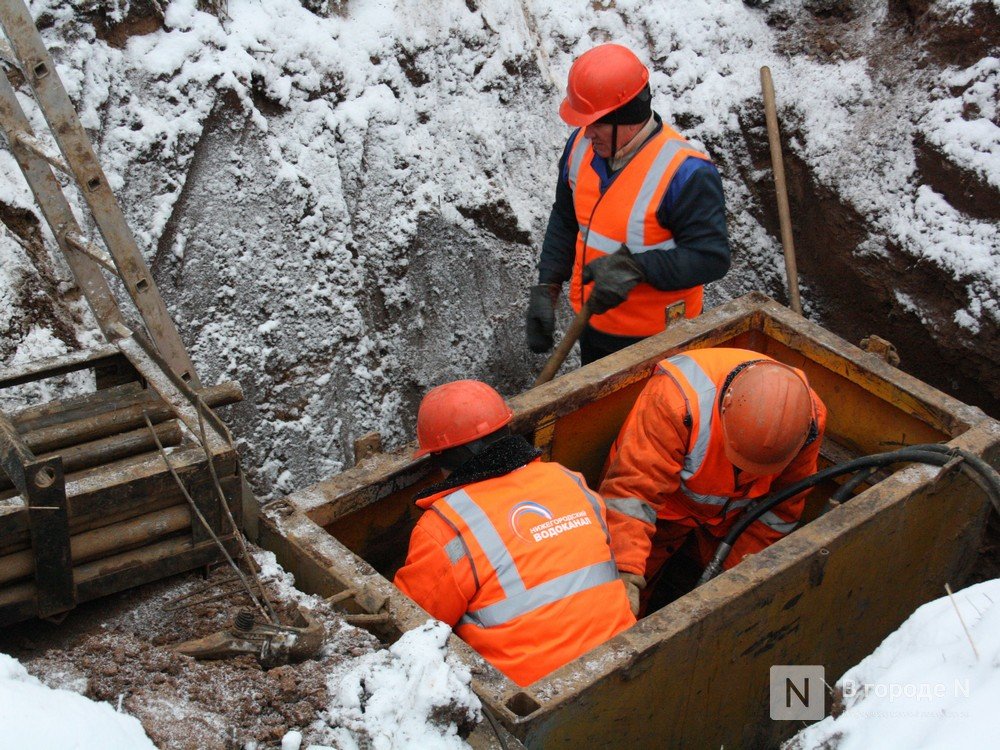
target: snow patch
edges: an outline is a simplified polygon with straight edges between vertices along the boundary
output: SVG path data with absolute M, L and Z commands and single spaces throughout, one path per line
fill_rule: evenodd
M 26 748 L 72 748 L 78 750 L 157 750 L 136 718 L 118 712 L 108 703 L 96 702 L 71 691 L 46 687 L 37 679 L 29 674 L 20 662 L 5 654 L 0 653 L 0 750 L 22 750 Z
M 459 737 L 455 721 L 441 724 L 441 715 L 460 717 L 464 723 L 481 721 L 481 703 L 470 688 L 471 676 L 467 668 L 444 649 L 452 629 L 438 621 L 428 621 L 424 626 L 407 632 L 387 650 L 363 656 L 344 674 L 331 677 L 329 687 L 332 698 L 328 711 L 332 738 L 341 749 L 371 747 L 377 750 L 390 750 L 419 747 L 423 750 L 458 750 L 469 746 Z

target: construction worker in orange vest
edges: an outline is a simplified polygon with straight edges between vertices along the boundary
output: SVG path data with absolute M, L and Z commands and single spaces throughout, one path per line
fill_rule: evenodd
M 801 371 L 753 351 L 727 348 L 696 349 L 661 361 L 630 412 L 612 448 L 600 490 L 606 499 L 613 551 L 634 602 L 667 560 L 694 534 L 697 561 L 707 566 L 723 536 L 754 501 L 815 473 L 826 420 L 826 408 Z M 795 527 L 803 511 L 807 491 L 781 503 L 750 525 L 735 543 L 723 566 L 727 569 L 785 536 Z
M 431 454 L 447 478 L 418 494 L 416 502 L 425 511 L 412 532 L 406 563 L 396 574 L 394 584 L 432 616 L 447 623 L 488 661 L 520 686 L 528 685 L 636 623 L 610 549 L 604 502 L 586 484 L 582 476 L 552 462 L 539 461 L 539 452 L 524 438 L 509 431 L 513 413 L 496 391 L 480 381 L 460 380 L 430 390 L 419 407 L 417 424 L 418 456 Z
M 540 254 L 538 284 L 530 289 L 526 328 L 529 348 L 539 354 L 552 348 L 555 319 L 554 310 L 563 282 L 570 281 L 569 300 L 578 314 L 585 299 L 593 315 L 579 340 L 583 365 L 665 329 L 665 307 L 683 301 L 687 318 L 697 316 L 702 310 L 703 284 L 723 277 L 731 264 L 721 177 L 707 154 L 694 147 L 652 111 L 648 70 L 630 50 L 617 44 L 603 44 L 581 55 L 572 65 L 559 116 L 574 128 L 560 160 L 556 195 Z

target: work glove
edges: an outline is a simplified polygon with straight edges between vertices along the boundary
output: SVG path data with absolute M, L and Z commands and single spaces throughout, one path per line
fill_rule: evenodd
M 621 304 L 636 285 L 645 279 L 641 269 L 628 252 L 624 244 L 618 252 L 600 257 L 592 261 L 583 268 L 582 279 L 584 284 L 593 282 L 594 285 L 587 300 L 588 307 L 593 314 L 599 315 Z
M 640 606 L 640 591 L 644 589 L 646 585 L 646 579 L 639 575 L 627 572 L 619 571 L 619 577 L 625 585 L 630 607 L 633 615 L 638 617 Z
M 555 325 L 555 306 L 561 288 L 561 284 L 549 283 L 532 286 L 529 291 L 529 301 L 526 319 L 526 335 L 529 348 L 534 353 L 545 353 L 553 347 L 553 336 Z

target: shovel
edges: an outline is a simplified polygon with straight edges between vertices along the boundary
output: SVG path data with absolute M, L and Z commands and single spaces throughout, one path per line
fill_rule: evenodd
M 592 314 L 587 303 L 584 303 L 553 353 L 548 360 L 533 385 L 538 386 L 551 380 L 558 371 L 585 328 Z

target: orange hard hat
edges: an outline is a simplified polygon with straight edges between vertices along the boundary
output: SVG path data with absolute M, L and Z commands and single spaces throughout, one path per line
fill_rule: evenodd
M 585 127 L 632 100 L 645 88 L 649 80 L 649 72 L 635 54 L 624 46 L 608 43 L 589 50 L 576 59 L 570 70 L 566 96 L 560 106 L 560 116 L 568 124 L 575 127 Z
M 476 380 L 459 380 L 435 387 L 426 394 L 419 407 L 416 427 L 419 449 L 415 452 L 414 457 L 435 453 L 469 443 L 492 433 L 509 423 L 513 417 L 513 413 L 500 394 L 487 384 Z
M 769 475 L 778 473 L 786 467 L 802 448 L 809 434 L 813 418 L 813 406 L 810 390 L 803 376 L 787 365 L 771 360 L 765 360 L 748 365 L 734 377 L 724 395 L 720 410 L 726 456 L 736 467 L 756 475 Z

